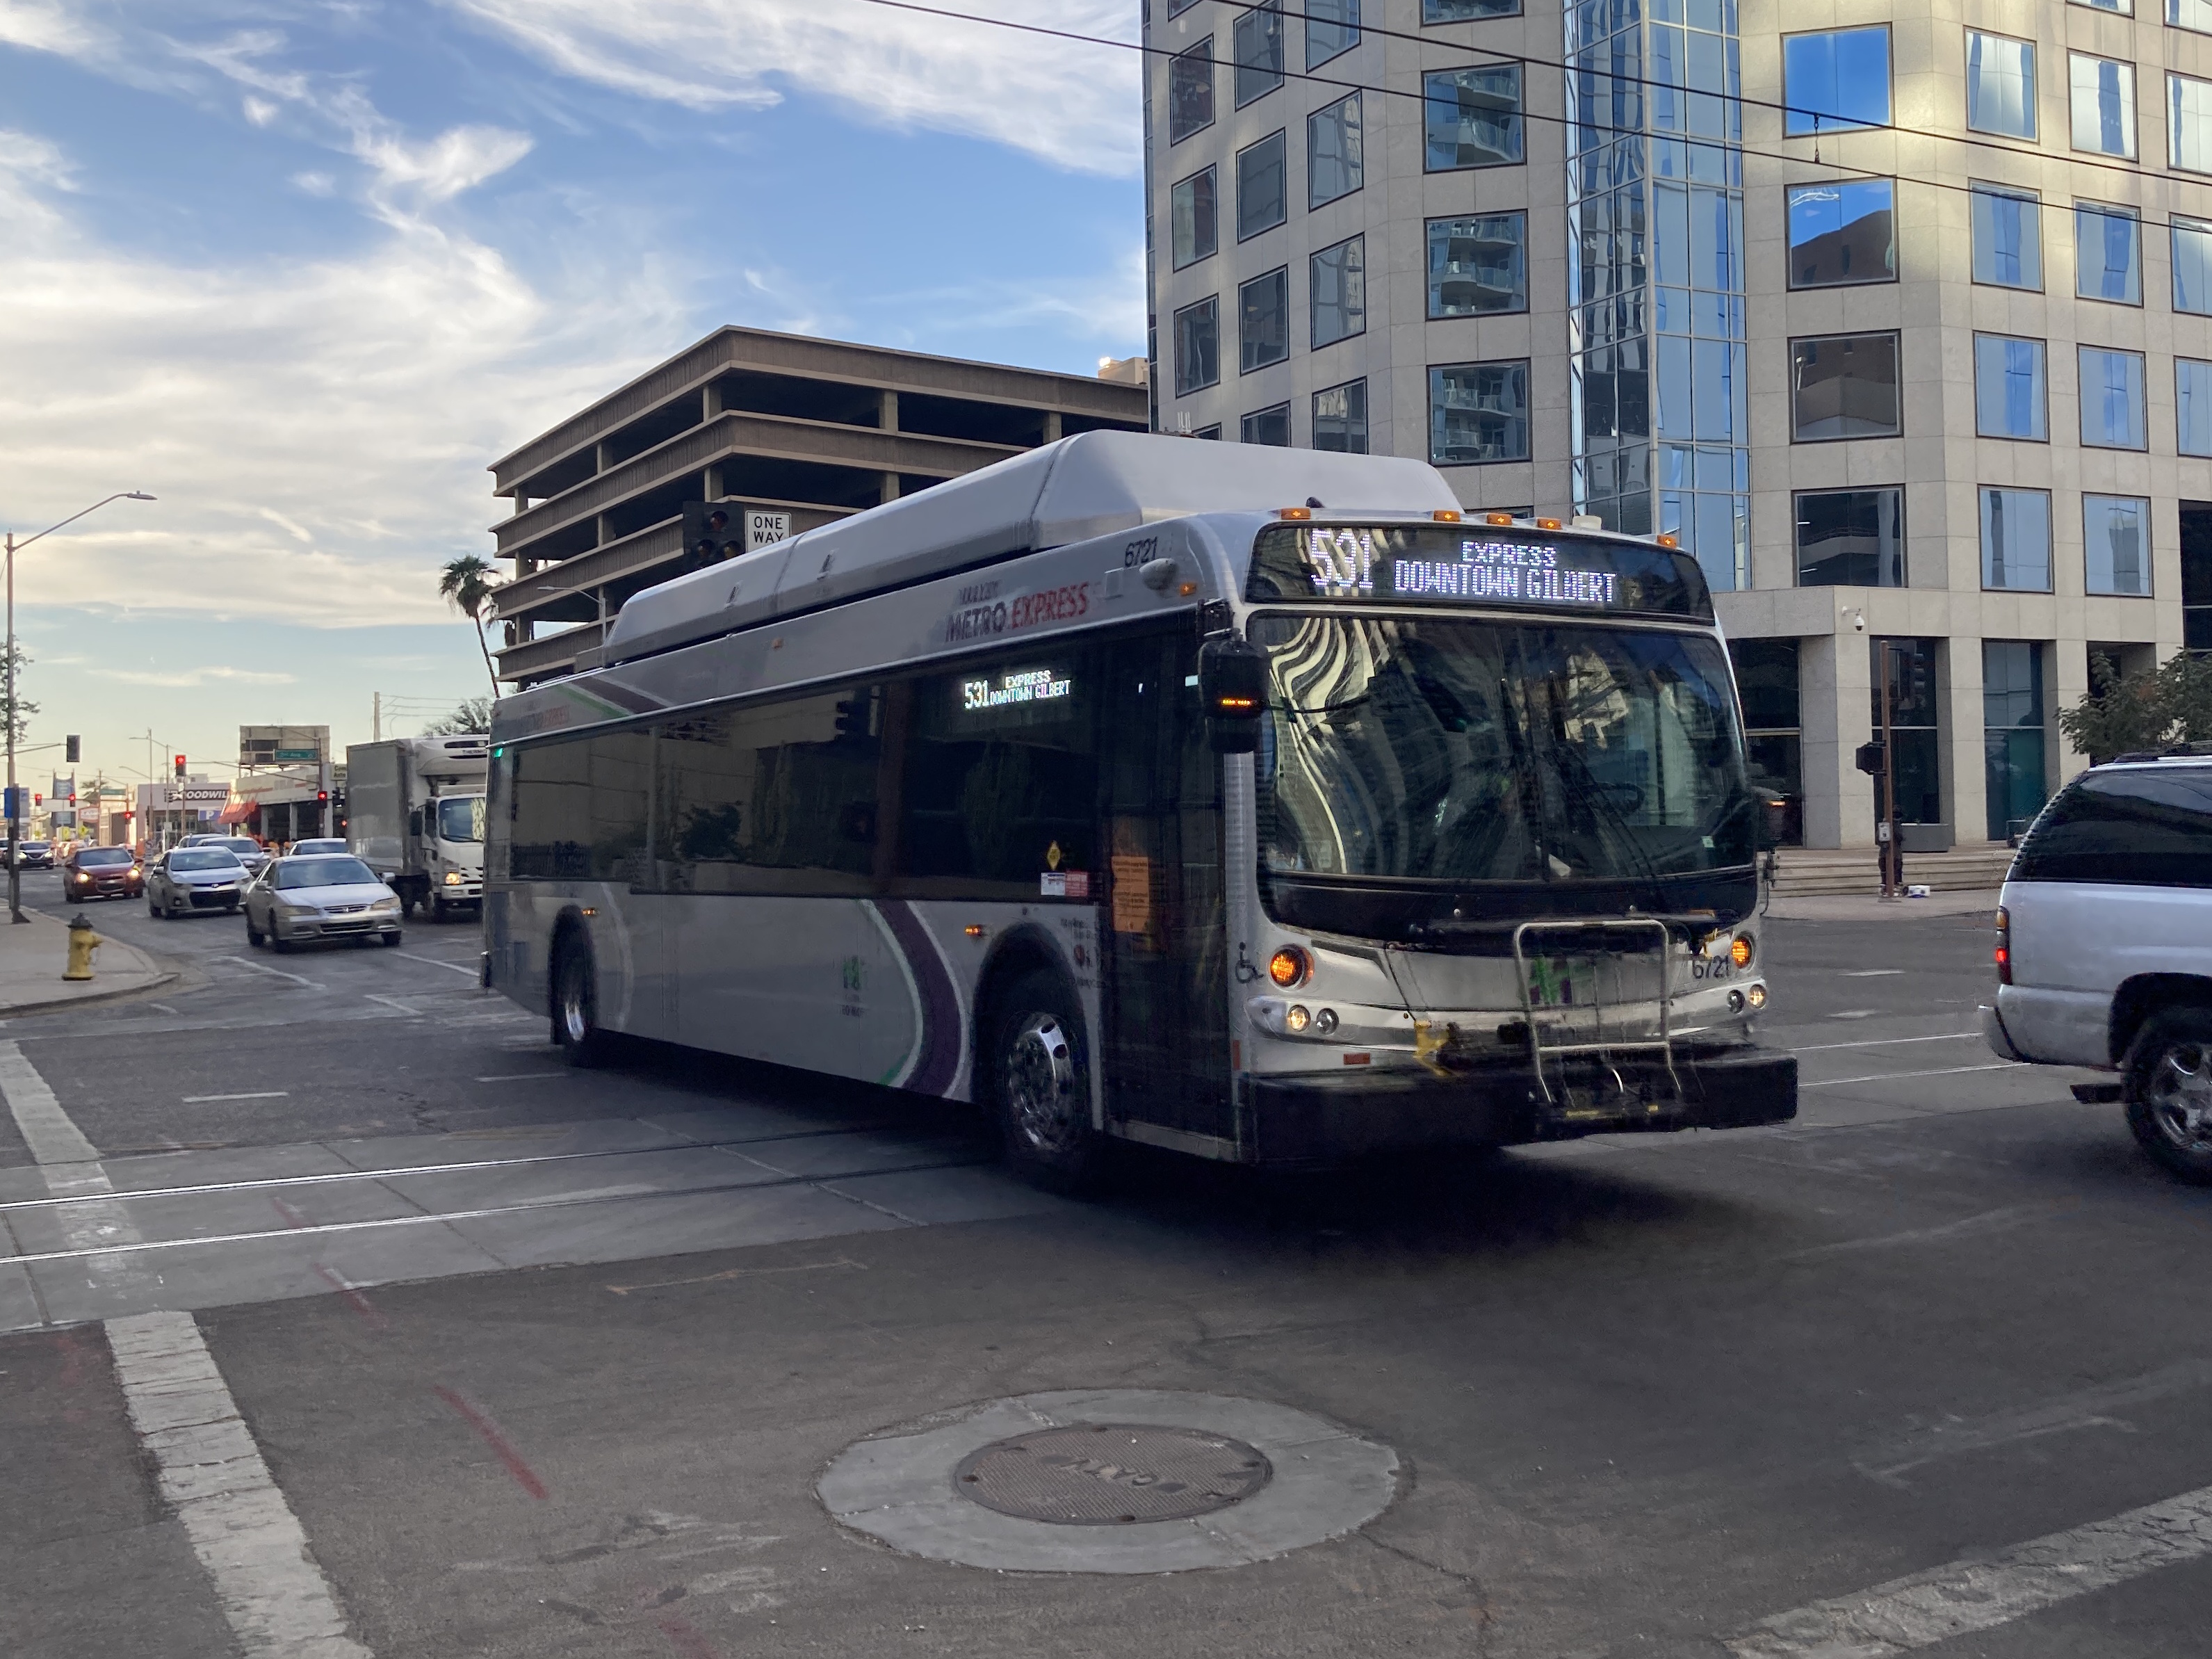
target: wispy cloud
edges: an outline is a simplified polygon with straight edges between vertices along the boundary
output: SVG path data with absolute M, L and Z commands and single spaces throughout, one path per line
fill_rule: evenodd
M 85 671 L 95 677 L 132 685 L 179 689 L 197 688 L 216 684 L 252 685 L 292 684 L 297 683 L 297 676 L 288 672 L 246 670 L 219 665 L 173 670 L 128 670 L 94 666 Z
M 1133 175 L 1141 161 L 1137 53 L 893 9 L 860 0 L 445 0 L 447 3 L 514 39 L 561 73 L 699 110 L 770 105 L 781 96 L 778 81 L 843 104 L 863 120 L 893 128 L 922 127 L 969 135 L 1022 149 L 1067 168 L 1115 176 Z M 1089 35 L 1133 41 L 1136 8 L 1122 0 L 975 0 L 961 9 Z

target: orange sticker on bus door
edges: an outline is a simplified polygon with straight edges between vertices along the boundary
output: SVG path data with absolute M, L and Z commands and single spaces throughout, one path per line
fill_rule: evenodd
M 1112 902 L 1112 925 L 1115 933 L 1142 934 L 1151 932 L 1152 890 L 1152 860 L 1141 855 L 1115 854 L 1110 860 L 1113 879 Z

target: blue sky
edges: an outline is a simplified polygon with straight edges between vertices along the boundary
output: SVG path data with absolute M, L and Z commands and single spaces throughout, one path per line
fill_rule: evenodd
M 0 524 L 27 535 L 117 489 L 148 489 L 158 503 L 117 502 L 21 556 L 16 593 L 35 745 L 83 734 L 82 777 L 143 775 L 150 726 L 157 751 L 233 760 L 240 723 L 330 723 L 338 744 L 366 738 L 372 690 L 444 701 L 486 689 L 477 646 L 434 597 L 434 569 L 459 552 L 489 553 L 489 460 L 714 326 L 732 322 L 1077 372 L 1142 349 L 1140 149 L 1135 55 L 908 15 L 857 0 L 0 0 Z M 988 0 L 965 9 L 1130 39 L 1136 9 L 1118 0 Z

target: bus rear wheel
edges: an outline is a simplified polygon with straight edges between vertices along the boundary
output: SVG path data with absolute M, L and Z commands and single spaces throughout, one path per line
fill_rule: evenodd
M 1092 1126 L 1089 1058 L 1079 1005 L 1061 977 L 1040 970 L 1024 975 L 994 1000 L 994 1016 L 988 1048 L 992 1101 L 1009 1164 L 1022 1179 L 1047 1190 L 1067 1194 L 1094 1186 L 1102 1170 L 1103 1139 Z
M 612 1039 L 597 1024 L 595 973 L 588 949 L 572 934 L 559 945 L 554 966 L 551 1019 L 553 1040 L 569 1065 L 589 1069 L 605 1065 L 609 1060 Z

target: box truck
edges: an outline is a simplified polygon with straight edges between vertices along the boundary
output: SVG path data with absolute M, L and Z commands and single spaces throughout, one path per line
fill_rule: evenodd
M 489 748 L 483 733 L 394 739 L 348 746 L 346 789 L 349 847 L 398 894 L 409 915 L 419 909 L 442 921 L 457 908 L 479 908 L 482 902 L 485 796 Z

